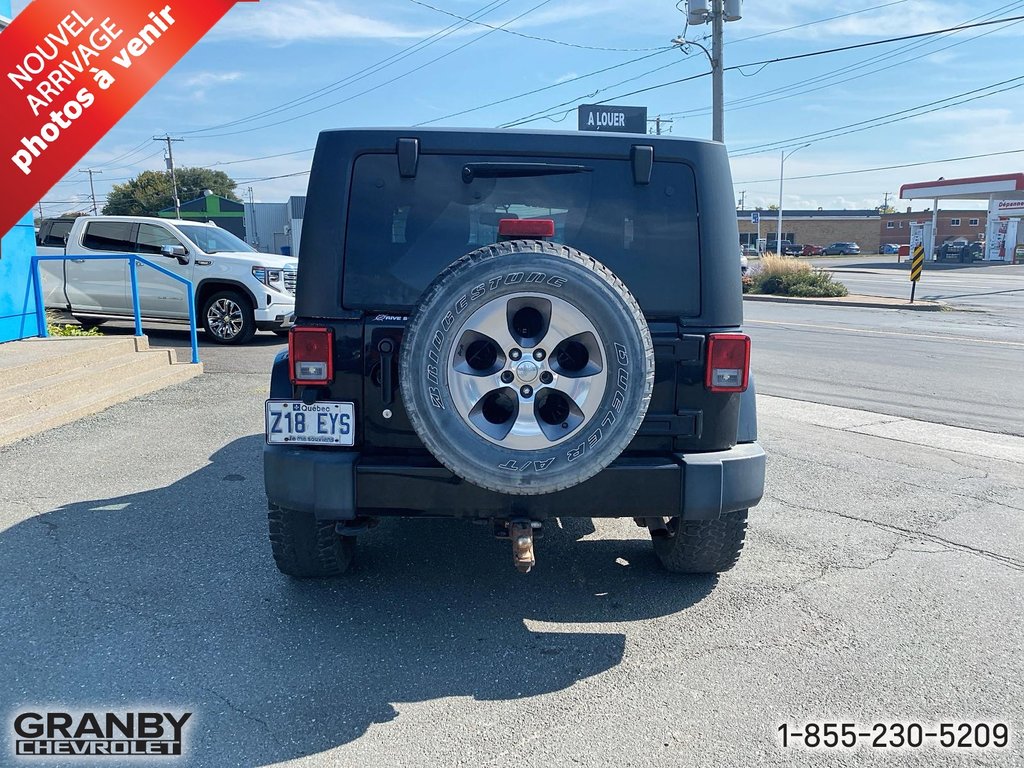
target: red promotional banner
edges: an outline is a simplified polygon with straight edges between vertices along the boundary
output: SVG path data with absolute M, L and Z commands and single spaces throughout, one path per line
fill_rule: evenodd
M 235 4 L 236 0 L 69 0 L 34 0 L 0 35 L 0 103 L 4 112 L 0 125 L 0 233 L 6 232 L 116 124 L 141 98 Z

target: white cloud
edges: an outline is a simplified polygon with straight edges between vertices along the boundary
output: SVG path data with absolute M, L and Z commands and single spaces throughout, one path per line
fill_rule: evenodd
M 199 72 L 185 79 L 184 85 L 188 87 L 193 87 L 206 88 L 212 85 L 235 81 L 243 77 L 243 72 Z
M 577 72 L 571 71 L 573 72 L 568 72 L 552 80 L 551 84 L 555 85 L 560 84 L 579 77 Z
M 327 0 L 294 0 L 290 2 L 263 2 L 251 5 L 240 2 L 211 33 L 211 39 L 240 39 L 272 42 L 282 44 L 300 41 L 343 39 L 398 39 L 423 37 L 433 33 L 437 28 L 414 27 L 374 18 L 347 10 L 338 3 Z

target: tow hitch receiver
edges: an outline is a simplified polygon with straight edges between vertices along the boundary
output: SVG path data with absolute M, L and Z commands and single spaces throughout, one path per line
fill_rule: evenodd
M 530 572 L 536 561 L 534 550 L 534 538 L 542 533 L 540 521 L 520 520 L 509 521 L 499 520 L 494 520 L 494 535 L 499 538 L 509 538 L 512 544 L 514 565 L 518 571 L 524 574 Z

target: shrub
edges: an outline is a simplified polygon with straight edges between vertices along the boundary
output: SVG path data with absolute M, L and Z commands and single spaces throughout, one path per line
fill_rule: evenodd
M 95 328 L 85 328 L 76 324 L 63 323 L 56 314 L 47 311 L 47 327 L 49 336 L 64 337 L 87 337 L 102 336 L 102 333 Z
M 751 293 L 771 294 L 804 297 L 836 297 L 848 295 L 848 291 L 844 285 L 833 280 L 830 273 L 812 268 L 810 264 L 791 258 L 778 256 L 769 254 L 763 257 L 757 268 L 753 271 Z

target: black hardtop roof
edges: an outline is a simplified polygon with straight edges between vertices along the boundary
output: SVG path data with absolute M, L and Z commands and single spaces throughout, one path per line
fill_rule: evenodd
M 702 139 L 627 133 L 477 128 L 370 127 L 324 130 L 319 135 L 319 144 L 360 146 L 363 150 L 392 151 L 398 138 L 419 138 L 421 152 L 470 152 L 487 151 L 615 156 L 628 156 L 633 146 L 642 145 L 655 147 L 655 157 L 683 159 L 692 158 L 695 151 L 706 151 L 711 147 L 722 147 L 720 143 Z

